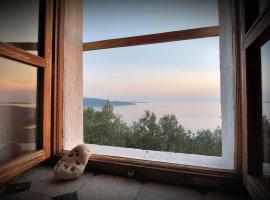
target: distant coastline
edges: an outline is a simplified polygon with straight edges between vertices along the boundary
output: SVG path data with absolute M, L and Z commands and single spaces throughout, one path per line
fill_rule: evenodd
M 101 107 L 108 101 L 114 106 L 124 106 L 137 105 L 139 103 L 148 103 L 146 102 L 139 102 L 133 101 L 135 102 L 129 101 L 113 101 L 108 99 L 106 100 L 107 99 L 92 98 L 84 97 L 83 100 L 83 107 Z

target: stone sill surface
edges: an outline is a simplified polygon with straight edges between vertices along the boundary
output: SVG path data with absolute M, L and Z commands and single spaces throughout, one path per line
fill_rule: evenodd
M 234 168 L 233 162 L 223 157 L 210 156 L 190 154 L 180 153 L 166 152 L 147 150 L 136 149 L 130 148 L 117 147 L 101 145 L 91 144 L 86 144 L 93 154 L 98 155 L 102 155 L 118 157 L 127 158 L 137 159 L 149 161 L 155 161 L 165 163 L 194 166 L 210 168 L 219 169 L 233 170 Z

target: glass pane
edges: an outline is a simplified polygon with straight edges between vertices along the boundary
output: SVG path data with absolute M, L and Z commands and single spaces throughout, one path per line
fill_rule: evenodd
M 220 83 L 219 52 L 219 37 L 208 38 L 141 46 L 111 49 L 88 52 L 84 52 L 84 139 L 86 143 L 135 148 L 149 150 L 189 153 L 197 154 L 221 156 L 221 128 Z
M 263 170 L 264 174 L 270 176 L 270 76 L 269 78 L 270 72 L 270 42 L 269 40 L 266 44 L 261 47 L 261 63 L 262 83 L 262 103 L 263 123 L 263 145 L 264 151 L 263 162 Z
M 260 13 L 264 12 L 270 5 L 270 0 L 259 0 Z
M 38 43 L 38 33 L 39 11 L 39 0 L 25 0 L 21 1 L 15 0 L 5 0 L 0 2 L 0 25 L 1 29 L 0 34 L 0 41 L 5 42 L 31 42 Z
M 37 81 L 37 69 L 33 67 L 0 57 L 0 165 L 19 156 L 32 151 L 36 149 L 36 139 L 37 135 L 36 126 L 36 115 Z
M 148 1 L 140 0 L 133 1 L 121 0 L 108 1 L 104 0 L 84 0 L 83 9 L 83 41 L 86 42 L 93 41 L 116 38 L 165 32 L 172 31 L 211 26 L 219 25 L 218 12 L 218 0 L 165 0 L 146 0 Z

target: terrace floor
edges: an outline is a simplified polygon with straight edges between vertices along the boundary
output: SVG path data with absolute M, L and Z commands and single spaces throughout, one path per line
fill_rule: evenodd
M 142 183 L 135 179 L 102 174 L 98 174 L 86 171 L 83 176 L 78 179 L 70 181 L 58 181 L 53 178 L 53 168 L 45 166 L 38 166 L 17 177 L 7 185 L 1 188 L 0 193 L 0 199 L 3 200 L 11 199 L 18 200 L 61 200 L 69 199 L 68 200 L 78 199 L 81 200 L 156 200 L 177 200 L 181 199 L 186 200 L 238 200 L 251 199 L 246 196 L 234 196 L 227 194 L 203 191 L 205 192 L 198 191 L 194 189 L 163 184 L 151 182 Z

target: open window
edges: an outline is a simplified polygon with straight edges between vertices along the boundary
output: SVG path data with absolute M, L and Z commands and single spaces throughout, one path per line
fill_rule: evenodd
M 84 65 L 83 77 L 84 83 L 83 103 L 84 109 L 84 142 L 89 143 L 94 154 L 192 166 L 234 170 L 234 143 L 235 131 L 234 126 L 235 112 L 234 108 L 235 96 L 235 69 L 232 63 L 225 63 L 226 57 L 229 52 L 223 52 L 219 49 L 226 49 L 224 42 L 225 38 L 224 33 L 228 27 L 224 27 L 225 20 L 222 15 L 224 5 L 216 0 L 204 2 L 190 1 L 170 1 L 162 2 L 146 1 L 107 3 L 100 1 L 85 0 L 83 6 Z
M 176 126 L 176 137 L 172 139 L 159 133 L 159 147 L 139 146 L 112 144 L 109 137 L 104 137 L 105 142 L 98 140 L 91 142 L 93 138 L 85 132 L 85 141 L 97 144 L 90 144 L 93 154 L 90 159 L 90 167 L 123 175 L 131 174 L 135 171 L 136 176 L 170 183 L 188 185 L 208 185 L 222 188 L 223 184 L 234 189 L 236 181 L 240 186 L 242 165 L 241 116 L 242 104 L 240 92 L 241 81 L 238 50 L 238 5 L 233 1 L 209 1 L 202 7 L 186 3 L 187 9 L 183 9 L 181 13 L 190 16 L 190 10 L 197 14 L 193 22 L 184 23 L 184 18 L 174 17 L 177 13 L 178 8 L 168 4 L 169 8 L 159 6 L 156 11 L 150 12 L 156 6 L 140 4 L 148 11 L 141 10 L 138 18 L 142 21 L 148 17 L 142 13 L 154 13 L 146 22 L 155 26 L 147 30 L 139 27 L 144 23 L 132 23 L 136 28 L 124 27 L 123 22 L 115 29 L 113 22 L 117 16 L 110 17 L 111 12 L 106 13 L 107 18 L 95 17 L 105 22 L 111 18 L 112 23 L 105 26 L 100 25 L 101 30 L 90 27 L 97 22 L 88 22 L 83 19 L 83 14 L 92 12 L 95 7 L 90 6 L 90 11 L 83 6 L 83 0 L 73 1 L 69 0 L 53 1 L 40 1 L 38 38 L 30 41 L 26 37 L 22 40 L 15 36 L 11 39 L 5 38 L 1 40 L 1 62 L 16 63 L 12 68 L 20 69 L 27 78 L 20 80 L 22 84 L 13 79 L 14 87 L 19 85 L 23 95 L 16 102 L 26 104 L 37 109 L 29 109 L 32 117 L 23 127 L 30 136 L 32 132 L 37 137 L 32 137 L 27 140 L 18 141 L 27 151 L 21 156 L 1 168 L 1 170 L 8 171 L 8 175 L 3 175 L 6 179 L 49 157 L 52 148 L 54 155 L 61 155 L 64 151 L 72 148 L 76 145 L 84 142 L 84 119 L 83 90 L 88 97 L 98 97 L 111 100 L 115 104 L 139 104 L 146 107 L 136 117 L 131 119 L 127 124 L 135 120 L 140 129 L 145 120 L 137 121 L 143 117 L 150 121 L 155 118 L 151 113 L 144 113 L 144 110 L 152 110 L 147 105 L 149 99 L 130 99 L 118 98 L 118 94 L 112 92 L 117 90 L 117 85 L 125 80 L 130 81 L 126 91 L 130 91 L 130 87 L 142 92 L 134 87 L 138 77 L 144 82 L 151 73 L 155 75 L 150 85 L 139 85 L 145 88 L 145 94 L 152 93 L 155 89 L 164 87 L 167 94 L 174 94 L 175 90 L 167 90 L 164 84 L 156 85 L 161 80 L 168 80 L 168 86 L 188 93 L 188 89 L 181 86 L 194 86 L 201 95 L 202 104 L 211 99 L 207 94 L 209 87 L 204 87 L 212 82 L 215 95 L 219 101 L 207 107 L 191 104 L 190 99 L 186 99 L 190 109 L 194 105 L 195 111 L 204 108 L 203 114 L 195 121 L 186 122 L 177 116 L 178 111 L 173 108 L 166 107 L 165 112 L 158 115 L 156 110 L 156 120 L 154 124 L 158 129 L 166 132 L 166 125 Z M 183 132 L 188 134 L 190 140 L 196 139 L 197 130 L 210 128 L 210 131 L 204 131 L 206 138 L 205 143 L 212 141 L 214 151 L 202 152 L 200 144 L 196 151 L 189 151 L 173 140 L 182 135 L 181 128 Z M 91 81 L 106 82 L 104 93 L 111 92 L 113 96 L 92 96 L 92 92 L 96 89 Z M 210 22 L 204 19 L 209 8 L 214 12 L 215 20 Z M 96 30 L 95 37 L 90 34 L 88 39 L 82 36 L 83 28 L 88 26 L 90 33 Z M 31 83 L 31 94 L 23 90 L 26 83 Z M 168 67 L 168 60 L 181 67 L 177 69 Z M 165 18 L 157 20 L 155 13 L 166 11 L 161 15 Z M 83 81 L 90 81 L 88 95 L 87 87 L 83 87 Z M 114 73 L 119 80 L 111 79 L 112 88 L 108 81 Z M 197 68 L 187 69 L 184 65 L 195 64 Z M 98 116 L 99 109 L 94 109 L 89 113 Z M 129 108 L 122 106 L 114 107 L 114 111 Z M 4 95 L 5 103 L 15 103 Z M 16 75 L 7 70 L 5 77 Z M 207 67 L 197 67 L 198 60 Z M 136 71 L 136 66 L 143 61 L 140 69 Z M 120 69 L 120 62 L 128 67 Z M 213 134 L 217 126 L 221 126 L 215 133 L 213 138 Z M 123 137 L 112 142 L 122 141 Z M 143 65 L 151 66 L 146 70 Z M 124 19 L 119 11 L 119 18 Z M 133 21 L 137 18 L 133 13 Z M 213 113 L 214 121 L 210 120 Z M 11 123 L 6 118 L 4 122 Z M 168 9 L 174 11 L 169 14 Z M 97 74 L 102 71 L 103 76 Z M 188 130 L 196 134 L 189 134 Z M 198 18 L 200 23 L 195 24 Z M 183 108 L 187 106 L 176 106 Z
M 52 38 L 52 27 L 53 3 L 51 0 L 31 1 L 12 1 L 1 1 L 0 8 L 0 22 L 1 26 L 0 39 L 0 166 L 0 178 L 1 182 L 7 181 L 11 177 L 28 169 L 46 159 L 50 157 L 51 113 L 51 100 Z
M 146 5 L 144 9 L 159 9 L 164 10 L 164 26 L 157 26 L 159 20 L 152 15 L 147 23 L 152 24 L 154 28 L 144 31 L 143 19 L 147 19 L 147 15 L 140 14 L 138 18 L 134 15 L 129 20 L 142 20 L 133 23 L 136 28 L 124 26 L 129 21 L 115 22 L 116 18 L 124 19 L 121 13 L 124 9 L 120 9 L 119 15 L 113 15 L 110 11 L 106 12 L 107 3 L 99 5 L 98 1 L 84 1 L 84 5 L 76 5 L 64 0 L 63 10 L 70 13 L 64 16 L 65 23 L 61 24 L 64 30 L 69 30 L 68 34 L 63 31 L 62 35 L 63 55 L 59 57 L 60 68 L 63 72 L 60 96 L 60 109 L 57 113 L 59 121 L 58 126 L 60 133 L 57 137 L 58 151 L 71 149 L 76 145 L 85 142 L 90 144 L 93 155 L 90 159 L 92 166 L 101 166 L 107 169 L 113 164 L 122 173 L 132 167 L 150 168 L 152 170 L 161 170 L 164 176 L 168 176 L 169 171 L 173 169 L 182 174 L 193 172 L 208 173 L 214 172 L 232 180 L 234 175 L 238 173 L 241 165 L 238 154 L 241 150 L 237 143 L 238 134 L 236 102 L 236 70 L 237 64 L 234 50 L 236 46 L 235 36 L 233 31 L 235 12 L 234 2 L 228 1 L 210 1 L 202 7 L 198 6 L 194 8 L 187 3 L 187 9 L 200 10 L 192 25 L 180 26 L 184 24 L 189 24 L 189 21 L 183 21 L 175 16 L 176 12 L 170 15 L 169 10 L 176 5 L 166 4 L 169 8 L 158 4 Z M 197 100 L 197 105 L 191 103 L 191 94 L 185 103 L 191 108 L 198 110 L 202 109 L 197 121 L 190 121 L 189 125 L 181 120 L 181 112 L 173 108 L 171 102 L 166 101 L 169 95 L 173 96 L 175 91 L 188 93 L 191 86 L 201 95 L 192 97 Z M 154 121 L 153 125 L 157 130 L 156 137 L 148 138 L 141 137 L 139 143 L 131 144 L 137 139 L 126 138 L 130 143 L 123 144 L 126 129 L 133 125 L 132 121 L 137 121 L 138 133 L 143 131 L 145 125 Z M 164 113 L 159 114 L 149 106 L 151 99 L 138 98 L 144 92 L 145 96 L 156 91 L 160 92 L 162 88 L 166 95 L 162 94 L 161 99 L 165 97 Z M 114 118 L 107 121 L 110 125 L 117 123 L 124 126 L 114 128 L 118 134 L 112 135 L 113 126 L 109 127 L 95 120 L 103 117 L 106 123 L 106 117 L 102 116 L 102 104 L 109 99 L 115 105 L 114 110 L 133 109 L 125 115 L 120 112 L 111 113 L 111 107 L 110 102 L 105 108 L 103 114 L 107 112 L 108 116 Z M 195 146 L 196 152 L 183 147 L 187 140 L 195 143 L 199 134 L 205 139 L 205 148 L 199 145 Z M 174 126 L 174 139 L 168 137 L 161 132 L 166 131 L 166 124 Z M 120 98 L 119 93 L 113 91 L 119 91 L 127 96 L 129 92 L 133 92 L 133 96 L 129 98 Z M 155 143 L 145 147 L 140 146 L 145 139 Z M 214 20 L 209 22 L 203 18 L 209 14 L 214 16 Z M 134 111 L 137 105 L 143 106 L 136 116 Z M 119 28 L 114 28 L 113 24 L 104 23 L 111 19 Z M 97 16 L 87 19 L 88 14 L 95 15 L 99 13 L 101 16 Z M 145 109 L 156 113 L 156 117 L 149 112 L 145 113 Z M 137 169 L 137 173 L 151 174 Z M 212 149 L 206 153 L 199 149 Z M 102 135 L 96 134 L 104 127 Z M 152 13 L 143 9 L 138 12 Z M 147 86 L 147 75 L 151 78 Z M 96 105 L 95 109 L 85 105 Z M 184 109 L 186 105 L 175 105 Z M 130 121 L 124 121 L 132 114 Z M 122 119 L 118 118 L 117 114 L 122 114 Z M 72 14 L 68 7 L 74 8 Z M 82 30 L 85 30 L 82 42 Z M 92 133 L 84 132 L 87 128 Z M 102 8 L 99 12 L 95 6 Z M 187 108 L 187 116 L 191 113 Z M 195 68 L 185 68 L 190 65 Z M 209 83 L 214 87 L 209 89 Z M 82 99 L 87 96 L 92 99 Z M 100 93 L 94 96 L 95 91 Z M 122 107 L 118 104 L 127 104 Z M 196 132 L 203 129 L 202 133 Z M 182 140 L 182 136 L 187 137 Z

